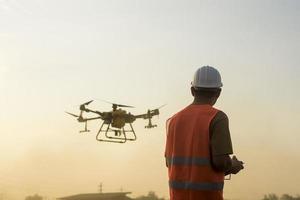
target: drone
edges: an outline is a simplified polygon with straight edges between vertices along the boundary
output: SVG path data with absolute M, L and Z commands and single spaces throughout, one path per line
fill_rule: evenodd
M 134 141 L 137 139 L 136 134 L 132 125 L 133 122 L 137 119 L 141 119 L 148 120 L 148 124 L 144 127 L 148 129 L 157 127 L 157 125 L 152 123 L 152 117 L 158 115 L 159 115 L 159 109 L 166 105 L 164 105 L 156 109 L 150 110 L 149 108 L 146 113 L 138 115 L 134 115 L 127 111 L 120 108 L 135 108 L 132 106 L 125 105 L 107 102 L 112 104 L 112 111 L 106 112 L 101 112 L 96 110 L 92 110 L 86 107 L 95 100 L 91 100 L 85 103 L 84 103 L 79 106 L 80 111 L 79 115 L 68 112 L 65 113 L 77 118 L 77 122 L 84 123 L 84 130 L 81 130 L 78 132 L 83 133 L 90 132 L 87 127 L 88 122 L 93 120 L 97 120 L 99 119 L 103 121 L 98 132 L 96 136 L 96 141 L 119 143 L 124 143 L 127 141 Z M 83 115 L 85 113 L 92 113 L 97 116 L 89 118 L 84 118 Z

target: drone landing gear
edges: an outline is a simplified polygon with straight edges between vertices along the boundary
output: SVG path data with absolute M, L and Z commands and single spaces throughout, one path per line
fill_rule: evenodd
M 87 121 L 85 121 L 85 129 L 80 131 L 78 132 L 80 133 L 89 132 L 91 131 L 87 129 Z
M 110 128 L 111 126 L 111 124 L 107 124 L 106 123 L 107 127 L 106 129 L 103 129 L 105 122 L 103 122 L 96 136 L 96 140 L 100 141 L 118 143 L 124 143 L 127 141 L 135 141 L 137 138 L 131 123 L 129 123 L 131 129 L 129 130 L 125 130 L 124 127 L 121 129 L 114 129 Z M 102 137 L 101 139 L 101 133 L 104 133 L 105 137 L 106 138 Z M 132 137 L 128 137 L 128 133 L 132 133 Z
M 145 128 L 149 129 L 157 127 L 158 126 L 154 124 L 153 126 L 151 119 L 152 118 L 149 118 L 148 125 L 145 126 Z

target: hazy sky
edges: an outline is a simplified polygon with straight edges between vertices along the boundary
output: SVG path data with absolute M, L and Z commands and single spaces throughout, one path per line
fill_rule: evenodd
M 97 185 L 103 181 L 103 192 L 118 191 L 132 191 L 134 196 L 145 194 L 151 189 L 161 196 L 168 197 L 167 172 L 164 164 L 165 120 L 191 102 L 190 83 L 196 69 L 204 65 L 215 66 L 221 72 L 224 85 L 223 92 L 216 106 L 228 114 L 235 154 L 246 163 L 244 171 L 225 183 L 225 197 L 232 199 L 258 199 L 269 192 L 299 194 L 300 168 L 299 146 L 300 96 L 300 56 L 300 26 L 300 1 L 253 0 L 249 1 L 153 0 L 21 0 L 0 0 L 0 136 L 0 192 L 8 199 L 22 199 L 26 195 L 38 193 L 51 199 L 58 197 L 80 193 L 97 192 Z M 166 107 L 161 110 L 161 116 L 153 120 L 159 127 L 148 131 L 142 127 L 148 122 L 140 120 L 134 124 L 139 140 L 121 145 L 96 142 L 95 135 L 100 122 L 91 123 L 91 134 L 78 134 L 82 126 L 65 114 L 65 110 L 77 112 L 76 105 L 94 98 L 137 106 L 130 112 L 141 113 L 166 103 Z M 108 104 L 97 101 L 90 106 L 103 111 L 111 109 Z

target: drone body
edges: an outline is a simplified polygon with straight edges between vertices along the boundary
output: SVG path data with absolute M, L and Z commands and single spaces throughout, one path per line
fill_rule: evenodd
M 87 107 L 93 100 L 80 105 L 80 114 L 76 115 L 68 112 L 67 113 L 77 118 L 77 122 L 85 122 L 85 129 L 79 132 L 90 132 L 87 128 L 87 122 L 90 121 L 100 119 L 103 121 L 98 132 L 96 136 L 96 140 L 100 141 L 109 142 L 120 143 L 124 143 L 127 141 L 133 141 L 137 139 L 135 132 L 133 128 L 132 124 L 135 120 L 140 118 L 148 120 L 148 124 L 144 128 L 152 128 L 157 127 L 157 125 L 153 125 L 151 120 L 154 115 L 159 115 L 159 110 L 162 106 L 159 108 L 152 110 L 148 110 L 147 113 L 139 115 L 134 115 L 126 111 L 121 109 L 121 107 L 125 107 L 132 108 L 132 106 L 117 104 L 112 103 L 113 110 L 108 112 L 101 112 L 87 108 Z M 84 118 L 83 115 L 84 112 L 97 114 L 98 116 L 90 118 Z M 129 129 L 125 129 L 126 124 L 129 124 Z

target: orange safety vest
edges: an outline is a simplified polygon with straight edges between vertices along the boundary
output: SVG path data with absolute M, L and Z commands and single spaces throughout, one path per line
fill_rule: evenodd
M 217 172 L 212 169 L 210 158 L 210 140 L 209 129 L 210 123 L 213 118 L 217 114 L 218 110 L 209 105 L 190 105 L 170 118 L 167 122 L 167 137 L 165 154 L 168 167 L 170 195 L 170 200 L 223 200 L 224 173 Z

